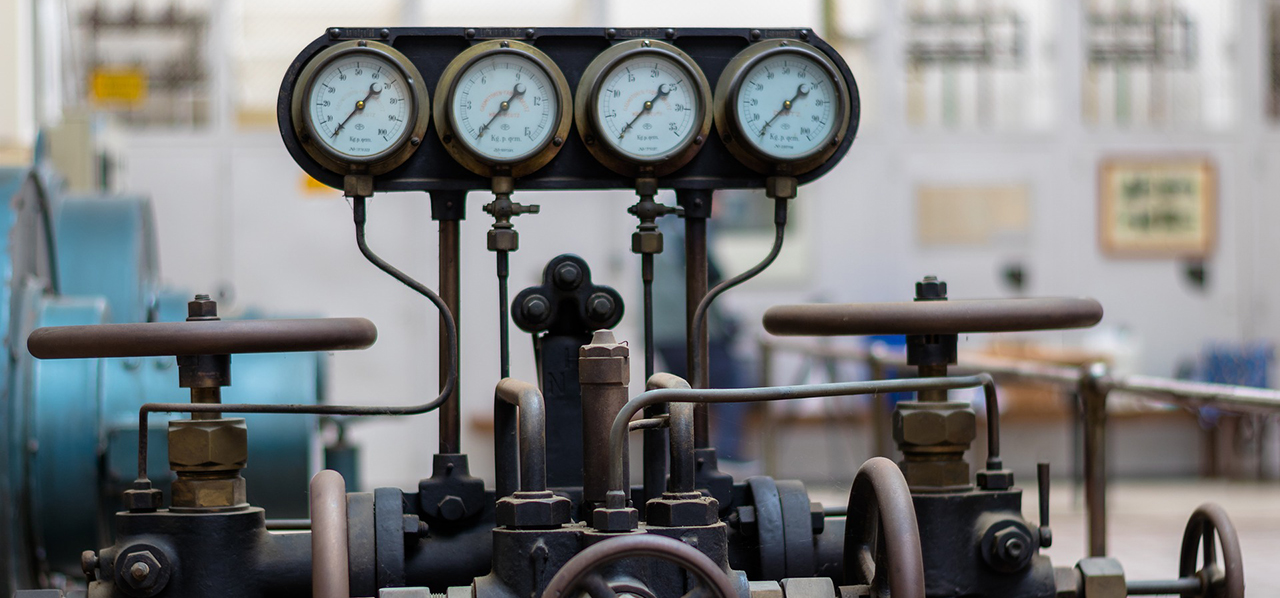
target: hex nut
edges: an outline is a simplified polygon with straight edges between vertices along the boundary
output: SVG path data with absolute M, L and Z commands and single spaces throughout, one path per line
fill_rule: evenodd
M 455 495 L 446 495 L 441 499 L 437 505 L 439 517 L 447 521 L 456 521 L 461 519 L 466 516 L 466 505 L 462 498 Z
M 496 522 L 500 525 L 513 529 L 550 529 L 559 527 L 571 520 L 571 503 L 569 499 L 555 494 L 549 491 L 542 492 L 518 492 L 497 501 L 496 510 Z
M 1027 566 L 1035 552 L 1035 548 L 1029 534 L 1019 526 L 1009 526 L 998 531 L 994 534 L 989 552 L 986 560 L 993 568 L 1006 573 L 1019 571 Z
M 604 532 L 630 532 L 638 527 L 638 511 L 633 507 L 615 508 L 599 507 L 592 512 L 592 525 L 596 530 Z
M 927 446 L 954 445 L 965 451 L 976 437 L 976 414 L 965 405 L 958 403 L 907 403 L 901 405 L 894 413 L 893 420 L 894 438 L 901 445 Z
M 519 244 L 518 232 L 512 229 L 497 229 L 488 231 L 487 236 L 487 243 L 489 251 L 517 251 Z
M 215 319 L 218 317 L 217 308 L 217 302 L 213 300 L 207 295 L 197 295 L 195 300 L 188 302 L 188 317 L 195 319 Z
M 168 560 L 153 547 L 146 545 L 136 545 L 121 552 L 124 556 L 116 558 L 115 569 L 116 585 L 125 593 L 132 596 L 143 598 L 158 594 L 167 585 L 170 575 Z
M 554 282 L 556 286 L 565 291 L 570 291 L 580 286 L 583 280 L 583 271 L 575 264 L 566 262 L 559 265 L 554 272 Z
M 833 580 L 829 577 L 813 577 L 809 578 L 788 578 L 781 580 L 780 584 L 784 594 L 788 598 L 824 598 L 838 595 Z
M 1008 470 L 983 470 L 976 473 L 976 479 L 979 486 L 985 490 L 1006 490 L 1012 487 L 1014 483 L 1014 476 L 1012 471 Z
M 151 488 L 145 489 L 128 489 L 123 492 L 123 507 L 130 512 L 153 512 L 163 507 L 163 497 L 162 493 L 159 489 Z
M 699 493 L 672 493 L 666 492 L 659 498 L 652 499 L 646 503 L 646 523 L 653 526 L 670 527 L 686 527 L 710 525 L 718 521 L 719 504 L 716 499 L 704 496 Z
M 242 469 L 247 461 L 247 429 L 244 418 L 230 418 L 213 420 L 174 420 L 169 423 L 168 446 L 170 466 L 175 471 L 225 471 Z
M 662 233 L 655 231 L 641 231 L 633 233 L 632 238 L 632 250 L 634 253 L 647 254 L 654 254 L 661 253 L 664 248 L 664 242 Z
M 180 475 L 173 482 L 171 487 L 173 511 L 181 511 L 186 509 L 203 510 L 212 510 L 229 509 L 247 505 L 247 497 L 245 480 L 242 476 L 209 478 L 184 476 Z

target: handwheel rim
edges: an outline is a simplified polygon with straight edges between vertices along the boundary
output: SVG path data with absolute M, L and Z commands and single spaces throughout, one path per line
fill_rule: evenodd
M 1214 587 L 1204 587 L 1203 598 L 1245 598 L 1242 557 L 1237 533 L 1225 510 L 1217 503 L 1205 503 L 1195 510 L 1188 521 L 1183 537 L 1179 568 L 1179 577 L 1197 576 L 1196 563 L 1203 546 L 1205 558 L 1204 570 L 1212 564 L 1218 564 L 1223 573 L 1222 593 L 1216 593 Z M 1221 560 L 1215 557 L 1213 538 L 1215 533 L 1222 551 Z
M 896 598 L 925 598 L 924 571 L 920 537 L 910 490 L 897 464 L 886 458 L 875 457 L 862 464 L 851 489 L 847 513 L 844 552 L 845 584 L 871 584 L 874 590 L 881 590 L 887 580 L 889 592 Z
M 650 534 L 635 534 L 609 539 L 590 546 L 569 560 L 553 577 L 542 594 L 542 598 L 566 598 L 600 567 L 624 558 L 645 557 L 657 558 L 682 567 L 693 573 L 716 598 L 739 598 L 727 574 L 706 555 L 689 545 L 674 539 Z M 595 597 L 597 593 L 589 588 L 580 588 Z

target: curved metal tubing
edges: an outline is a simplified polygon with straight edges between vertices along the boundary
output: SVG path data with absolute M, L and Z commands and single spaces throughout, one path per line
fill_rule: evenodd
M 310 489 L 312 580 L 312 595 L 316 598 L 350 598 L 350 592 L 347 534 L 348 530 L 345 480 L 340 473 L 332 470 L 323 470 L 316 474 L 310 482 Z
M 283 405 L 167 403 L 146 403 L 139 410 L 138 466 L 136 486 L 140 488 L 150 488 L 147 469 L 148 414 L 154 412 L 195 413 L 260 413 L 371 416 L 394 416 L 417 415 L 437 409 L 449 399 L 457 386 L 458 370 L 458 338 L 456 322 L 451 311 L 438 294 L 377 256 L 368 246 L 365 239 L 366 201 L 364 197 L 354 197 L 353 202 L 353 215 L 358 250 L 374 265 L 432 302 L 439 311 L 449 349 L 446 353 L 448 358 L 448 374 L 437 396 L 426 403 L 404 406 L 310 405 L 293 404 Z
M 1103 318 L 1103 307 L 1094 298 L 1058 298 L 1042 298 L 837 304 L 810 304 L 773 306 L 766 311 L 763 320 L 765 330 L 776 335 L 836 336 L 847 335 L 914 334 L 950 334 L 1049 330 L 1091 327 Z
M 509 495 L 515 490 L 513 464 L 519 460 L 519 491 L 546 491 L 546 444 L 545 439 L 546 417 L 544 396 L 534 384 L 512 378 L 504 378 L 495 387 L 495 411 L 505 411 L 503 422 L 495 412 L 496 495 L 500 498 Z M 517 410 L 519 433 L 519 451 L 516 455 L 516 429 L 510 423 L 510 410 Z
M 898 466 L 890 460 L 882 457 L 872 457 L 860 467 L 852 485 L 847 510 L 844 550 L 844 584 L 882 584 L 887 576 L 890 593 L 894 598 L 925 598 L 924 572 L 921 542 L 910 490 Z M 878 549 L 884 550 L 886 554 L 875 555 Z M 872 587 L 873 595 L 880 588 Z
M 158 322 L 45 327 L 34 330 L 27 339 L 27 346 L 32 355 L 41 359 L 98 358 L 185 355 L 217 355 L 257 353 L 329 351 L 365 349 L 377 340 L 377 329 L 372 322 L 364 318 L 321 318 L 317 319 L 279 319 Z
M 670 447 L 670 475 L 667 488 L 671 492 L 695 492 L 694 412 L 693 403 L 670 403 L 668 420 Z M 671 389 L 690 389 L 689 383 L 684 379 L 669 373 L 657 373 L 650 377 L 646 384 L 646 390 Z
M 646 557 L 657 558 L 686 568 L 696 576 L 715 598 L 739 598 L 728 576 L 712 559 L 695 548 L 678 540 L 653 534 L 621 535 L 593 544 L 569 560 L 553 577 L 542 594 L 540 598 L 569 598 L 573 589 L 581 587 L 594 598 L 614 598 L 614 593 L 596 571 L 600 567 L 625 558 Z
M 645 407 L 656 404 L 685 402 L 693 403 L 758 402 L 806 398 L 921 391 L 926 390 L 949 390 L 978 387 L 983 387 L 986 401 L 988 446 L 987 469 L 1001 469 L 999 438 L 999 413 L 994 382 L 989 374 L 967 376 L 867 381 L 740 389 L 697 389 L 663 388 L 646 391 L 627 402 L 616 416 L 610 431 L 609 492 L 621 497 L 626 496 L 626 484 L 623 471 L 623 443 L 632 417 Z
M 1245 588 L 1241 551 L 1237 533 L 1225 510 L 1217 503 L 1204 503 L 1195 510 L 1189 520 L 1184 532 L 1178 574 L 1180 578 L 1197 576 L 1196 566 L 1199 549 L 1203 548 L 1204 564 L 1206 568 L 1212 563 L 1217 564 L 1223 574 L 1224 594 L 1210 593 L 1211 588 L 1205 587 L 1199 595 L 1206 596 L 1211 595 L 1226 598 L 1245 598 Z M 1214 537 L 1215 531 L 1222 549 L 1221 563 L 1217 562 Z

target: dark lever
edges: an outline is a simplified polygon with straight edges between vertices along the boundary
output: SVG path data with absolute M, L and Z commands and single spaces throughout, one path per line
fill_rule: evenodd
M 1020 299 L 926 301 L 874 303 L 781 305 L 767 309 L 763 319 L 765 330 L 776 335 L 830 336 L 859 335 L 920 335 L 1028 331 L 1091 327 L 1102 319 L 1103 308 L 1096 300 L 1088 298 L 1029 298 Z
M 1046 462 L 1037 463 L 1039 518 L 1039 538 L 1041 547 L 1049 547 L 1052 543 L 1052 534 L 1049 525 L 1050 464 Z
M 44 359 L 161 356 L 174 355 L 222 355 L 252 353 L 327 351 L 364 349 L 372 345 L 377 339 L 377 329 L 373 323 L 363 318 L 328 318 L 324 319 L 222 320 L 45 327 L 33 331 L 26 342 L 33 357 Z

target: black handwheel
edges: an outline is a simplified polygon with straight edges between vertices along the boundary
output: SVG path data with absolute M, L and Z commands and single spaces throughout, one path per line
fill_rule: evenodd
M 1202 592 L 1193 594 L 1183 594 L 1183 598 L 1244 598 L 1244 581 L 1242 559 L 1237 533 L 1224 509 L 1216 503 L 1205 503 L 1196 509 L 1189 520 L 1184 533 L 1179 568 L 1179 577 L 1200 577 Z M 1198 556 L 1203 553 L 1203 562 L 1200 570 L 1196 568 Z M 1222 558 L 1220 562 L 1217 556 L 1216 545 L 1221 547 Z
M 872 596 L 900 598 L 925 598 L 925 585 L 921 543 L 913 504 L 909 488 L 897 464 L 883 457 L 875 457 L 865 462 L 858 471 L 850 493 L 844 537 L 844 585 L 869 585 Z
M 542 598 L 570 598 L 574 590 L 580 589 L 593 598 L 613 598 L 617 595 L 599 571 L 605 565 L 625 558 L 646 557 L 658 558 L 681 567 L 693 573 L 700 583 L 685 593 L 681 598 L 726 598 L 739 598 L 727 574 L 708 557 L 691 546 L 675 539 L 651 534 L 622 535 L 602 541 L 587 548 L 572 558 L 555 574 L 542 594 Z

